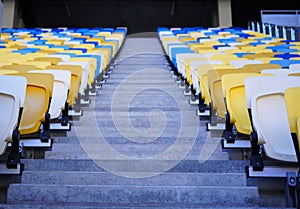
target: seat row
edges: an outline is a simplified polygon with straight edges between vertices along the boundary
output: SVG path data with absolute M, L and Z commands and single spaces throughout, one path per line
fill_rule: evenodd
M 197 114 L 204 120 L 208 120 L 206 129 L 221 139 L 223 149 L 239 149 L 243 151 L 250 150 L 249 164 L 247 171 L 247 177 L 288 177 L 286 181 L 296 189 L 291 182 L 298 178 L 299 168 L 299 143 L 300 117 L 298 104 L 300 89 L 300 42 L 293 41 L 277 38 L 251 31 L 233 27 L 227 28 L 208 28 L 197 27 L 193 28 L 158 28 L 158 34 L 172 70 L 180 87 L 184 89 L 184 95 L 191 95 L 190 104 L 198 105 Z M 287 199 L 292 199 L 291 194 L 287 192 Z
M 56 131 L 69 131 L 71 127 L 70 119 L 79 118 L 83 113 L 81 109 L 82 105 L 88 105 L 90 101 L 89 96 L 97 96 L 97 91 L 108 76 L 113 67 L 114 60 L 126 37 L 127 32 L 126 28 L 87 28 L 73 29 L 69 28 L 47 29 L 28 29 L 24 28 L 14 29 L 3 28 L 0 47 L 0 110 L 2 118 L 0 126 L 0 155 L 4 155 L 9 151 L 6 164 L 1 164 L 1 173 L 20 173 L 22 169 L 20 162 L 20 147 L 52 147 L 51 132 Z

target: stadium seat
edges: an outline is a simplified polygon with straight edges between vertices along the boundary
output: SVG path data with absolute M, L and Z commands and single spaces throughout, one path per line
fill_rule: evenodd
M 26 96 L 25 101 L 22 117 L 20 121 L 19 131 L 20 131 L 22 143 L 25 144 L 22 146 L 43 146 L 47 147 L 51 146 L 50 129 L 49 125 L 50 123 L 50 116 L 48 112 L 52 95 L 53 89 L 54 80 L 54 76 L 50 74 L 34 73 L 18 73 L 16 74 L 12 74 L 10 75 L 22 76 L 26 78 L 27 80 Z
M 300 137 L 300 112 L 299 105 L 300 85 L 297 87 L 291 87 L 286 89 L 284 93 L 284 96 L 287 109 L 288 117 L 290 128 L 294 142 L 295 147 L 295 151 L 297 155 L 298 165 L 300 161 L 300 141 L 299 143 Z
M 225 137 L 222 143 L 224 148 L 235 146 L 238 148 L 250 148 L 250 143 L 249 138 L 252 128 L 251 124 L 246 103 L 246 98 L 244 86 L 244 80 L 249 77 L 253 77 L 263 75 L 259 73 L 231 73 L 229 74 L 224 74 L 221 78 L 222 82 L 222 86 L 226 110 L 225 121 Z M 238 138 L 240 140 L 235 140 Z
M 86 61 L 66 61 L 58 63 L 58 65 L 76 65 L 82 68 L 82 72 L 80 85 L 79 90 L 80 104 L 88 104 L 90 103 L 89 96 L 89 85 L 88 85 L 90 70 L 90 63 Z
M 81 109 L 79 92 L 81 80 L 82 80 L 82 67 L 78 65 L 72 65 L 68 64 L 64 65 L 60 64 L 62 65 L 53 65 L 46 67 L 46 69 L 63 70 L 67 70 L 71 72 L 70 90 L 68 94 L 68 98 L 67 101 L 70 109 L 71 109 L 68 114 L 68 115 L 73 116 L 80 116 L 82 115 L 82 111 Z
M 289 162 L 296 162 L 297 160 L 289 125 L 288 118 L 284 96 L 284 93 L 287 88 L 299 86 L 300 78 L 293 76 L 264 76 L 260 77 L 254 77 L 245 79 L 245 89 L 247 106 L 249 114 L 251 118 L 253 131 L 250 133 L 251 137 L 251 151 L 252 149 L 251 163 L 253 171 L 263 171 L 264 169 L 263 159 L 260 151 L 260 147 L 263 146 L 264 153 L 267 157 L 275 160 Z
M 260 60 L 250 60 L 244 59 L 240 59 L 238 60 L 231 60 L 229 64 L 236 67 L 236 68 L 240 68 L 244 66 L 244 65 L 251 64 L 261 64 L 264 62 Z M 277 63 L 272 63 L 275 64 Z
M 9 169 L 17 169 L 17 175 L 20 171 L 20 166 L 18 169 L 18 164 L 20 164 L 19 141 L 20 138 L 19 133 L 19 125 L 22 114 L 23 109 L 26 95 L 27 82 L 26 77 L 20 76 L 0 75 L 0 107 L 1 114 L 0 131 L 0 155 L 4 154 L 9 142 L 13 145 L 10 153 L 8 156 L 6 166 L 0 166 L 0 173 L 3 174 L 10 173 L 13 171 Z
M 37 67 L 34 65 L 18 64 L 14 65 L 4 65 L 0 67 L 1 71 L 2 69 L 7 70 L 15 70 L 19 72 L 23 72 L 25 73 L 30 70 L 37 70 Z
M 71 72 L 67 70 L 31 70 L 27 72 L 30 73 L 39 73 L 52 74 L 54 77 L 53 91 L 49 108 L 50 120 L 50 130 L 69 131 L 70 129 L 69 119 L 68 112 L 68 102 L 67 104 L 68 93 L 70 88 L 71 76 Z
M 286 76 L 295 74 L 300 73 L 300 69 L 290 70 L 292 69 L 264 69 L 266 70 L 262 70 L 261 73 L 266 74 L 270 74 L 280 76 Z

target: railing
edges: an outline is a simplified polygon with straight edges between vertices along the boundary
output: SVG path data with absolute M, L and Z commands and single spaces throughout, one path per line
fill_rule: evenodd
M 300 27 L 294 27 L 283 25 L 278 25 L 270 23 L 259 22 L 255 21 L 249 21 L 248 24 L 248 29 L 253 31 L 257 31 L 257 32 L 272 36 L 272 37 L 283 38 L 288 40 L 299 41 L 300 41 Z
M 248 29 L 269 35 L 273 37 L 282 38 L 289 40 L 298 41 L 300 40 L 300 10 L 261 10 L 261 22 L 254 21 L 250 21 L 248 24 Z
M 291 27 L 300 27 L 300 10 L 261 10 L 261 22 L 276 25 L 286 26 Z

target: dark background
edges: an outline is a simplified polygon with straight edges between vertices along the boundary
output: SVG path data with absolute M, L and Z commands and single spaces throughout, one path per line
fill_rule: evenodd
M 128 26 L 129 33 L 146 32 L 154 32 L 158 26 L 182 27 L 195 26 L 211 27 L 218 26 L 218 7 L 217 0 L 178 0 L 174 1 L 170 0 L 79 0 L 19 0 L 18 11 L 24 22 L 26 27 L 107 27 Z M 249 1 L 237 0 L 231 0 L 232 12 L 232 20 L 233 26 L 247 28 L 247 24 L 249 20 L 260 21 L 260 10 L 283 9 L 296 10 L 300 10 L 300 0 L 253 0 Z

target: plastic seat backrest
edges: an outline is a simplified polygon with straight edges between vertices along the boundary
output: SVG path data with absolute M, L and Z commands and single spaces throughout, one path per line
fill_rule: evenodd
M 251 64 L 261 64 L 264 62 L 260 60 L 251 60 L 243 59 L 239 59 L 237 60 L 231 60 L 229 64 L 236 67 L 236 68 L 240 68 L 244 66 L 244 65 Z
M 231 114 L 230 115 L 230 123 L 235 125 L 237 132 L 248 135 L 252 132 L 252 128 L 251 123 L 248 112 L 248 108 L 247 108 L 245 91 L 244 84 L 245 79 L 249 77 L 260 76 L 263 74 L 257 73 L 232 73 L 228 74 L 225 74 L 221 76 L 222 82 L 223 94 L 224 94 L 227 113 Z
M 1 106 L 0 110 L 1 114 L 0 129 L 0 155 L 4 153 L 6 149 L 8 142 L 11 142 L 13 130 L 18 128 L 20 117 L 20 112 L 24 105 L 26 93 L 27 81 L 25 77 L 20 76 L 0 75 L 0 95 L 1 101 L 0 106 Z
M 21 73 L 23 72 L 25 73 L 30 70 L 37 70 L 37 69 L 35 65 L 25 65 L 19 64 L 21 65 L 4 65 L 0 67 L 0 69 L 11 70 L 15 70 Z
M 57 64 L 60 65 L 76 65 L 81 67 L 82 69 L 81 81 L 80 83 L 79 92 L 82 96 L 84 94 L 84 90 L 87 88 L 89 78 L 90 66 L 89 62 L 81 61 L 68 61 L 64 62 L 61 62 Z
M 49 111 L 51 119 L 55 119 L 59 117 L 61 113 L 65 106 L 65 102 L 67 101 L 69 88 L 70 88 L 71 72 L 66 70 L 30 70 L 32 71 L 28 71 L 28 73 L 42 73 L 51 74 L 55 77 L 54 78 L 53 92 L 50 104 Z
M 295 151 L 296 149 L 299 154 L 300 152 L 300 127 L 300 110 L 299 105 L 300 99 L 299 94 L 300 96 L 300 86 L 296 87 L 287 88 L 285 91 L 284 96 L 286 104 L 287 109 L 288 117 L 291 133 L 295 133 L 297 137 L 298 141 L 298 147 L 295 147 Z
M 62 61 L 62 59 L 58 57 L 37 57 L 32 60 L 34 61 L 42 61 L 49 62 L 52 64 L 50 65 L 55 65 L 60 62 Z
M 20 123 L 20 134 L 30 134 L 38 132 L 40 128 L 41 123 L 44 122 L 45 115 L 48 111 L 52 95 L 54 80 L 54 76 L 50 74 L 32 73 L 20 73 L 16 74 L 11 75 L 24 76 L 27 80 L 26 96 L 25 101 L 24 108 L 22 116 Z
M 73 57 L 68 60 L 69 61 L 81 61 L 88 62 L 90 66 L 89 69 L 90 69 L 88 83 L 90 85 L 94 82 L 95 74 L 96 73 L 97 61 L 95 58 L 89 57 Z
M 78 95 L 81 81 L 82 73 L 82 67 L 77 65 L 51 65 L 53 66 L 49 66 L 45 69 L 63 70 L 67 70 L 71 72 L 70 90 L 68 96 L 68 100 L 67 100 L 70 106 L 72 106 L 74 103 L 76 98 L 78 98 Z
M 298 147 L 296 147 L 294 148 L 298 151 L 296 152 L 300 152 L 300 142 L 299 144 L 300 136 L 300 108 L 299 110 L 300 99 L 299 94 L 300 96 L 300 86 L 296 87 L 293 87 L 286 89 L 284 93 L 284 97 L 287 109 L 289 123 L 290 125 L 291 133 L 295 133 L 297 137 L 298 141 Z
M 245 80 L 245 87 L 247 98 L 247 104 L 251 110 L 251 116 L 253 124 L 253 129 L 257 132 L 258 138 L 258 144 L 263 144 L 264 148 L 264 151 L 268 157 L 279 160 L 284 161 L 296 162 L 297 161 L 294 147 L 290 131 L 284 95 L 285 89 L 292 87 L 299 86 L 300 78 L 291 76 L 265 76 L 267 77 L 253 78 L 249 78 Z

